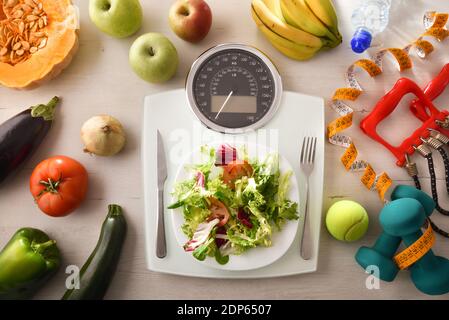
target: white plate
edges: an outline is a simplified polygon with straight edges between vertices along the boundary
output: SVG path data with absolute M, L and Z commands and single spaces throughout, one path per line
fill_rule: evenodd
M 194 258 L 191 252 L 184 252 L 197 262 L 213 268 L 236 271 L 241 270 L 250 270 L 264 267 L 271 264 L 282 257 L 288 250 L 295 238 L 298 228 L 299 220 L 288 220 L 282 227 L 281 232 L 273 225 L 272 247 L 260 247 L 252 248 L 240 255 L 231 255 L 228 263 L 224 265 L 219 265 L 213 257 L 207 257 L 204 261 L 200 261 Z M 192 178 L 192 174 L 186 170 L 186 166 L 197 164 L 204 162 L 204 156 L 201 152 L 200 148 L 196 148 L 191 155 L 186 158 L 184 163 L 179 168 L 175 179 L 175 183 L 181 182 Z M 189 240 L 182 231 L 181 227 L 184 222 L 182 208 L 172 209 L 173 230 L 178 243 L 181 247 Z M 279 153 L 262 145 L 250 144 L 241 145 L 235 145 L 238 151 L 246 147 L 250 159 L 258 158 L 261 162 L 268 154 Z M 297 181 L 295 174 L 293 173 L 290 179 L 290 187 L 288 195 L 288 199 L 299 204 L 299 193 Z M 279 154 L 279 165 L 282 174 L 289 171 L 294 172 L 292 167 L 285 157 Z M 208 144 L 208 146 L 217 149 L 221 143 Z M 171 200 L 175 202 L 176 198 Z
M 243 136 L 224 135 L 213 132 L 200 124 L 191 111 L 187 103 L 185 90 L 181 89 L 159 93 L 149 96 L 145 99 L 142 142 L 142 155 L 145 213 L 145 237 L 147 266 L 151 271 L 170 274 L 207 278 L 248 279 L 288 276 L 317 271 L 322 212 L 322 203 L 324 168 L 324 148 L 325 142 L 324 101 L 319 98 L 291 92 L 284 92 L 279 110 L 273 119 L 263 128 Z M 164 200 L 167 205 L 171 202 L 170 192 L 179 167 L 192 151 L 202 145 L 218 141 L 232 144 L 239 142 L 261 144 L 281 151 L 282 155 L 292 164 L 298 181 L 301 199 L 306 196 L 304 190 L 305 180 L 299 169 L 298 162 L 303 137 L 312 135 L 318 137 L 315 168 L 310 178 L 310 198 L 309 202 L 311 233 L 313 248 L 313 254 L 311 260 L 303 260 L 300 255 L 300 240 L 301 232 L 297 232 L 296 237 L 289 249 L 281 258 L 268 266 L 256 269 L 235 271 L 212 268 L 197 262 L 181 248 L 174 234 L 170 210 L 166 210 L 165 228 L 166 226 L 167 256 L 160 260 L 156 255 L 157 199 L 157 129 L 161 132 L 167 159 L 168 177 L 165 186 Z M 300 203 L 300 218 L 304 212 L 304 203 Z M 301 231 L 302 217 L 299 221 Z

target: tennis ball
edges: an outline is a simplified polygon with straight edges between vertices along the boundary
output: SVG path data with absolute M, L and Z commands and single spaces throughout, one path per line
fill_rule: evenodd
M 358 240 L 363 237 L 367 230 L 369 223 L 369 218 L 365 209 L 359 204 L 353 201 L 344 200 L 337 202 L 330 207 L 327 213 L 326 220 L 326 225 L 328 230 L 332 236 L 339 240 L 349 242 Z

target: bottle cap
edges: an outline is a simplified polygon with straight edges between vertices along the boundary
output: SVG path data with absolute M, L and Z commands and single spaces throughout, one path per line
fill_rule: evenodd
M 370 32 L 364 29 L 358 29 L 355 33 L 351 42 L 351 46 L 353 51 L 356 53 L 362 53 L 370 47 L 372 39 L 372 36 Z

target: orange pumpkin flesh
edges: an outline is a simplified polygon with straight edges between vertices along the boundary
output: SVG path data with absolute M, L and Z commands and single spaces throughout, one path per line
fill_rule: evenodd
M 0 51 L 0 74 L 0 84 L 7 87 L 19 89 L 32 88 L 58 75 L 71 61 L 78 48 L 77 23 L 77 17 L 75 9 L 72 5 L 70 0 L 0 0 L 2 4 L 0 12 Z M 11 42 L 23 42 L 18 51 L 13 51 Z M 19 19 L 17 11 L 22 10 L 23 14 Z M 12 41 L 6 42 L 14 34 Z M 41 21 L 44 16 L 46 25 Z M 10 54 L 14 52 L 12 61 Z M 19 25 L 25 23 L 25 28 Z M 34 3 L 36 7 L 30 7 Z M 45 44 L 40 43 L 44 39 Z

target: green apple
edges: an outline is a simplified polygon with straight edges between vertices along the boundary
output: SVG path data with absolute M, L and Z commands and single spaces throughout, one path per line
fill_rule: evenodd
M 151 83 L 161 83 L 166 81 L 173 77 L 176 72 L 178 65 L 178 54 L 176 48 L 167 37 L 159 33 L 147 33 L 136 39 L 130 49 L 129 58 L 130 64 L 135 73 L 144 80 L 145 80 Z
M 142 10 L 139 0 L 90 0 L 89 7 L 89 14 L 92 21 L 101 31 L 111 36 L 118 38 L 125 38 L 137 32 L 141 26 L 143 17 Z

